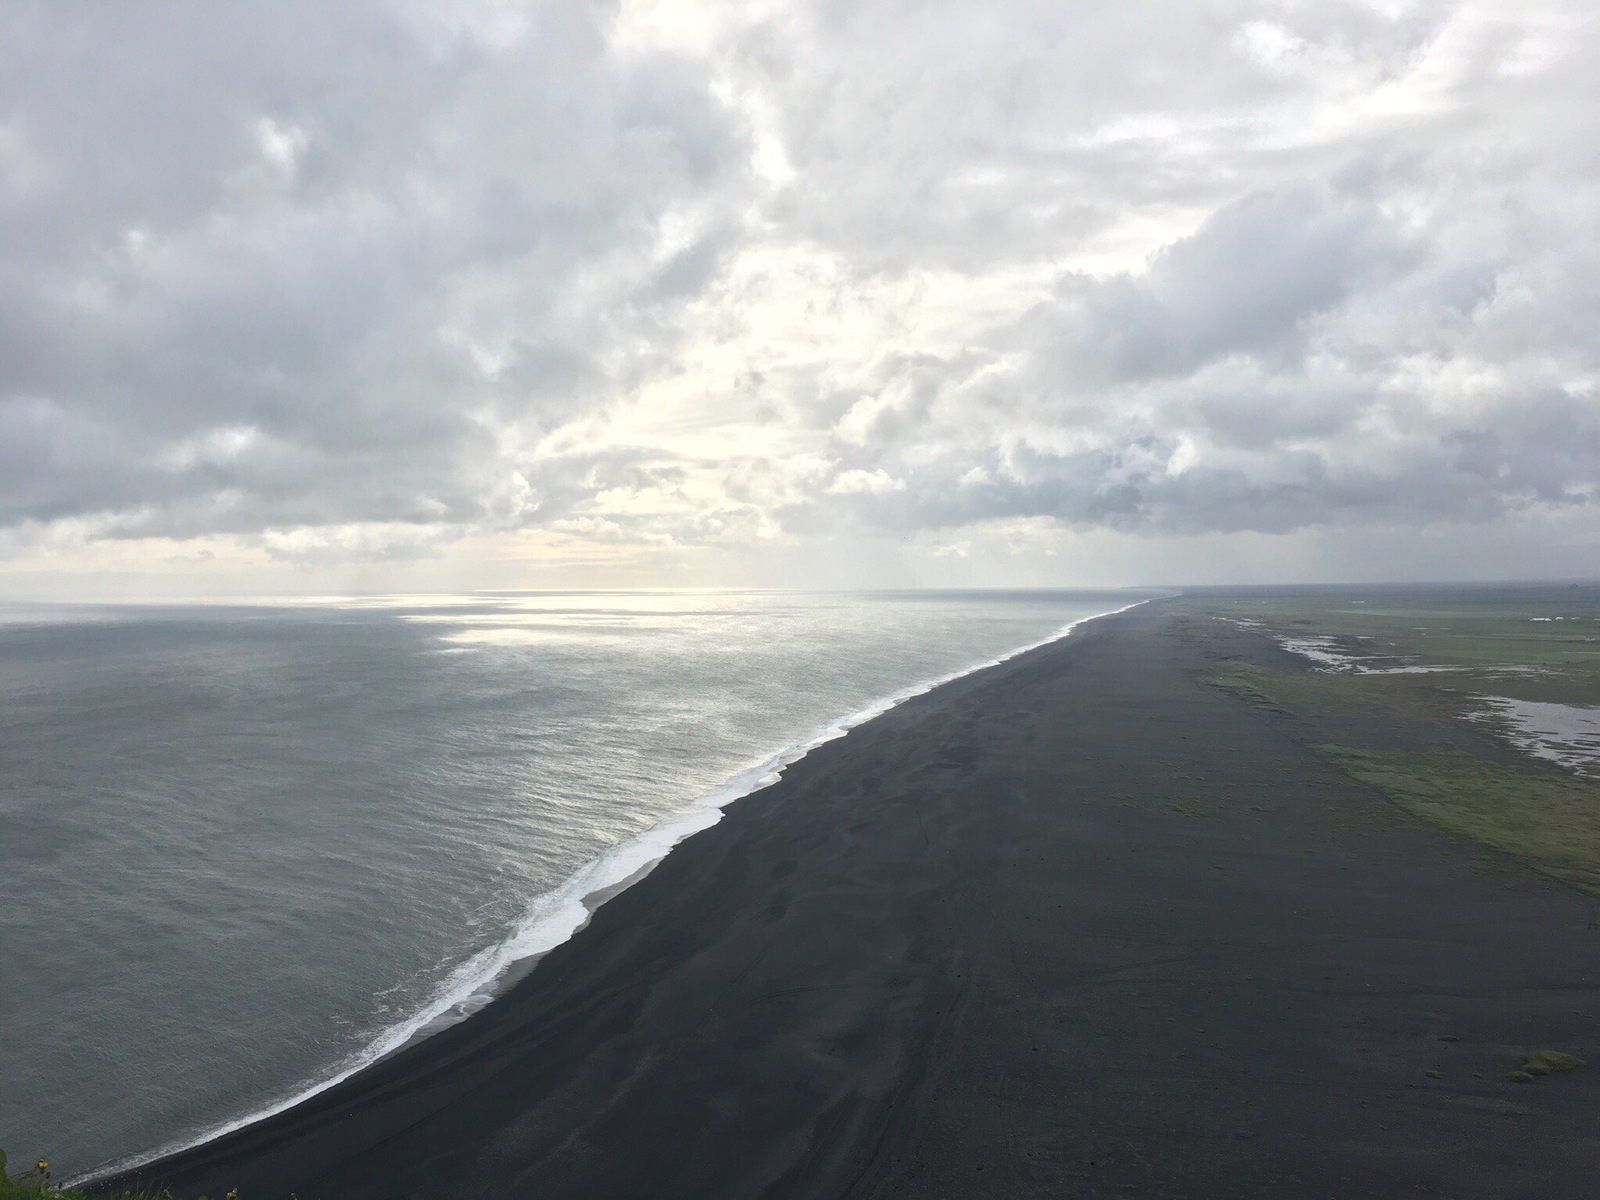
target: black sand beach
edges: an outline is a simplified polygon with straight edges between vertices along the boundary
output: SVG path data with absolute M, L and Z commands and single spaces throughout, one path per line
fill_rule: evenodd
M 1137 1197 L 1592 1196 L 1600 1184 L 1600 902 L 1502 860 L 1450 835 L 1416 827 L 1309 747 L 1290 721 L 1203 684 L 1208 648 L 1183 634 L 1180 603 L 1159 602 L 1087 625 L 1071 638 L 936 690 L 817 750 L 597 912 L 591 925 L 484 1012 L 284 1114 L 138 1173 L 185 1198 L 237 1188 L 242 1200 L 476 1197 Z M 1561 1049 L 1591 1060 L 1590 1068 L 1518 1085 L 1505 1077 L 1533 1049 Z M 1230 654 L 1274 654 L 1265 640 L 1240 630 Z

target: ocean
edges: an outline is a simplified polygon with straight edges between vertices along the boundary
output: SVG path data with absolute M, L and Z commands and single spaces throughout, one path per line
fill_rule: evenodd
M 269 1113 L 474 1010 L 582 925 L 596 894 L 638 876 L 685 836 L 718 820 L 720 806 L 773 780 L 784 764 L 908 694 L 1056 636 L 1070 624 L 1139 600 L 1128 592 L 1024 591 L 813 594 L 754 592 L 509 593 L 386 597 L 259 605 L 0 608 L 0 1144 L 17 1163 L 49 1158 L 60 1178 L 142 1159 Z

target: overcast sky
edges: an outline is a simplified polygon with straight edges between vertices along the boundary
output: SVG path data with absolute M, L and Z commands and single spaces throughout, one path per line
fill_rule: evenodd
M 83 3 L 11 0 L 0 11 L 0 594 L 113 596 L 550 586 L 1052 584 L 1600 575 L 1600 14 L 1593 1 L 1049 0 L 560 3 L 458 0 Z

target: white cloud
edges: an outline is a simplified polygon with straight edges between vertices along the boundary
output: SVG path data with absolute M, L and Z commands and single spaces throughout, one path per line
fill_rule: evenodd
M 0 22 L 0 442 L 0 549 L 14 565 L 92 557 L 143 539 L 204 549 L 219 565 L 270 556 L 326 565 L 538 553 L 613 569 L 634 547 L 642 571 L 678 552 L 683 570 L 781 574 L 773 556 L 899 540 L 909 558 L 873 554 L 909 579 L 923 562 L 1013 573 L 1054 554 L 1071 571 L 1147 560 L 1100 539 L 1132 538 L 1177 562 L 1224 562 L 1212 538 L 1286 562 L 1285 546 L 1371 545 L 1374 575 L 1415 569 L 1385 530 L 1501 547 L 1505 571 L 1527 572 L 1528 529 L 1549 528 L 1551 572 L 1589 552 L 1600 440 L 1600 162 L 1593 149 L 1600 33 L 1586 6 L 1555 0 L 1201 4 L 745 3 L 627 0 L 611 12 L 535 0 L 411 1 L 97 9 L 34 0 Z
M 906 482 L 889 476 L 882 468 L 869 472 L 858 468 L 841 472 L 827 489 L 828 494 L 837 495 L 863 494 L 879 496 L 906 491 Z

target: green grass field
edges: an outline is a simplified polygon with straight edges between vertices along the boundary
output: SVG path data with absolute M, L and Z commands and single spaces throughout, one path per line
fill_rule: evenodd
M 1549 593 L 1490 593 L 1473 601 L 1458 598 L 1443 604 L 1396 603 L 1393 597 L 1295 598 L 1220 601 L 1206 608 L 1218 616 L 1257 622 L 1271 632 L 1285 636 L 1331 638 L 1352 654 L 1377 657 L 1391 664 L 1446 668 L 1452 686 L 1480 693 L 1559 703 L 1600 705 L 1600 599 L 1587 590 L 1571 593 L 1554 588 Z
M 1318 749 L 1354 778 L 1380 791 L 1406 813 L 1517 857 L 1538 871 L 1600 894 L 1600 781 L 1487 741 L 1485 734 L 1496 727 L 1484 701 L 1494 696 L 1587 706 L 1600 705 L 1600 597 L 1586 590 L 1549 589 L 1436 597 L 1372 595 L 1233 598 L 1195 605 L 1189 634 L 1222 643 L 1223 624 L 1278 638 L 1331 639 L 1336 650 L 1377 670 L 1315 669 L 1310 662 L 1276 656 L 1223 657 L 1205 680 L 1259 710 L 1296 717 Z M 1360 729 L 1380 739 L 1385 726 L 1402 731 L 1401 748 L 1346 744 L 1337 732 Z M 1463 718 L 1474 713 L 1482 721 L 1469 736 Z M 1438 668 L 1427 672 L 1391 672 L 1396 666 Z
M 1600 788 L 1585 780 L 1563 777 L 1552 772 L 1535 773 L 1490 762 L 1467 754 L 1412 754 L 1359 751 L 1331 744 L 1318 747 L 1355 778 L 1384 792 L 1402 809 L 1417 817 L 1513 855 L 1539 871 L 1600 894 Z

